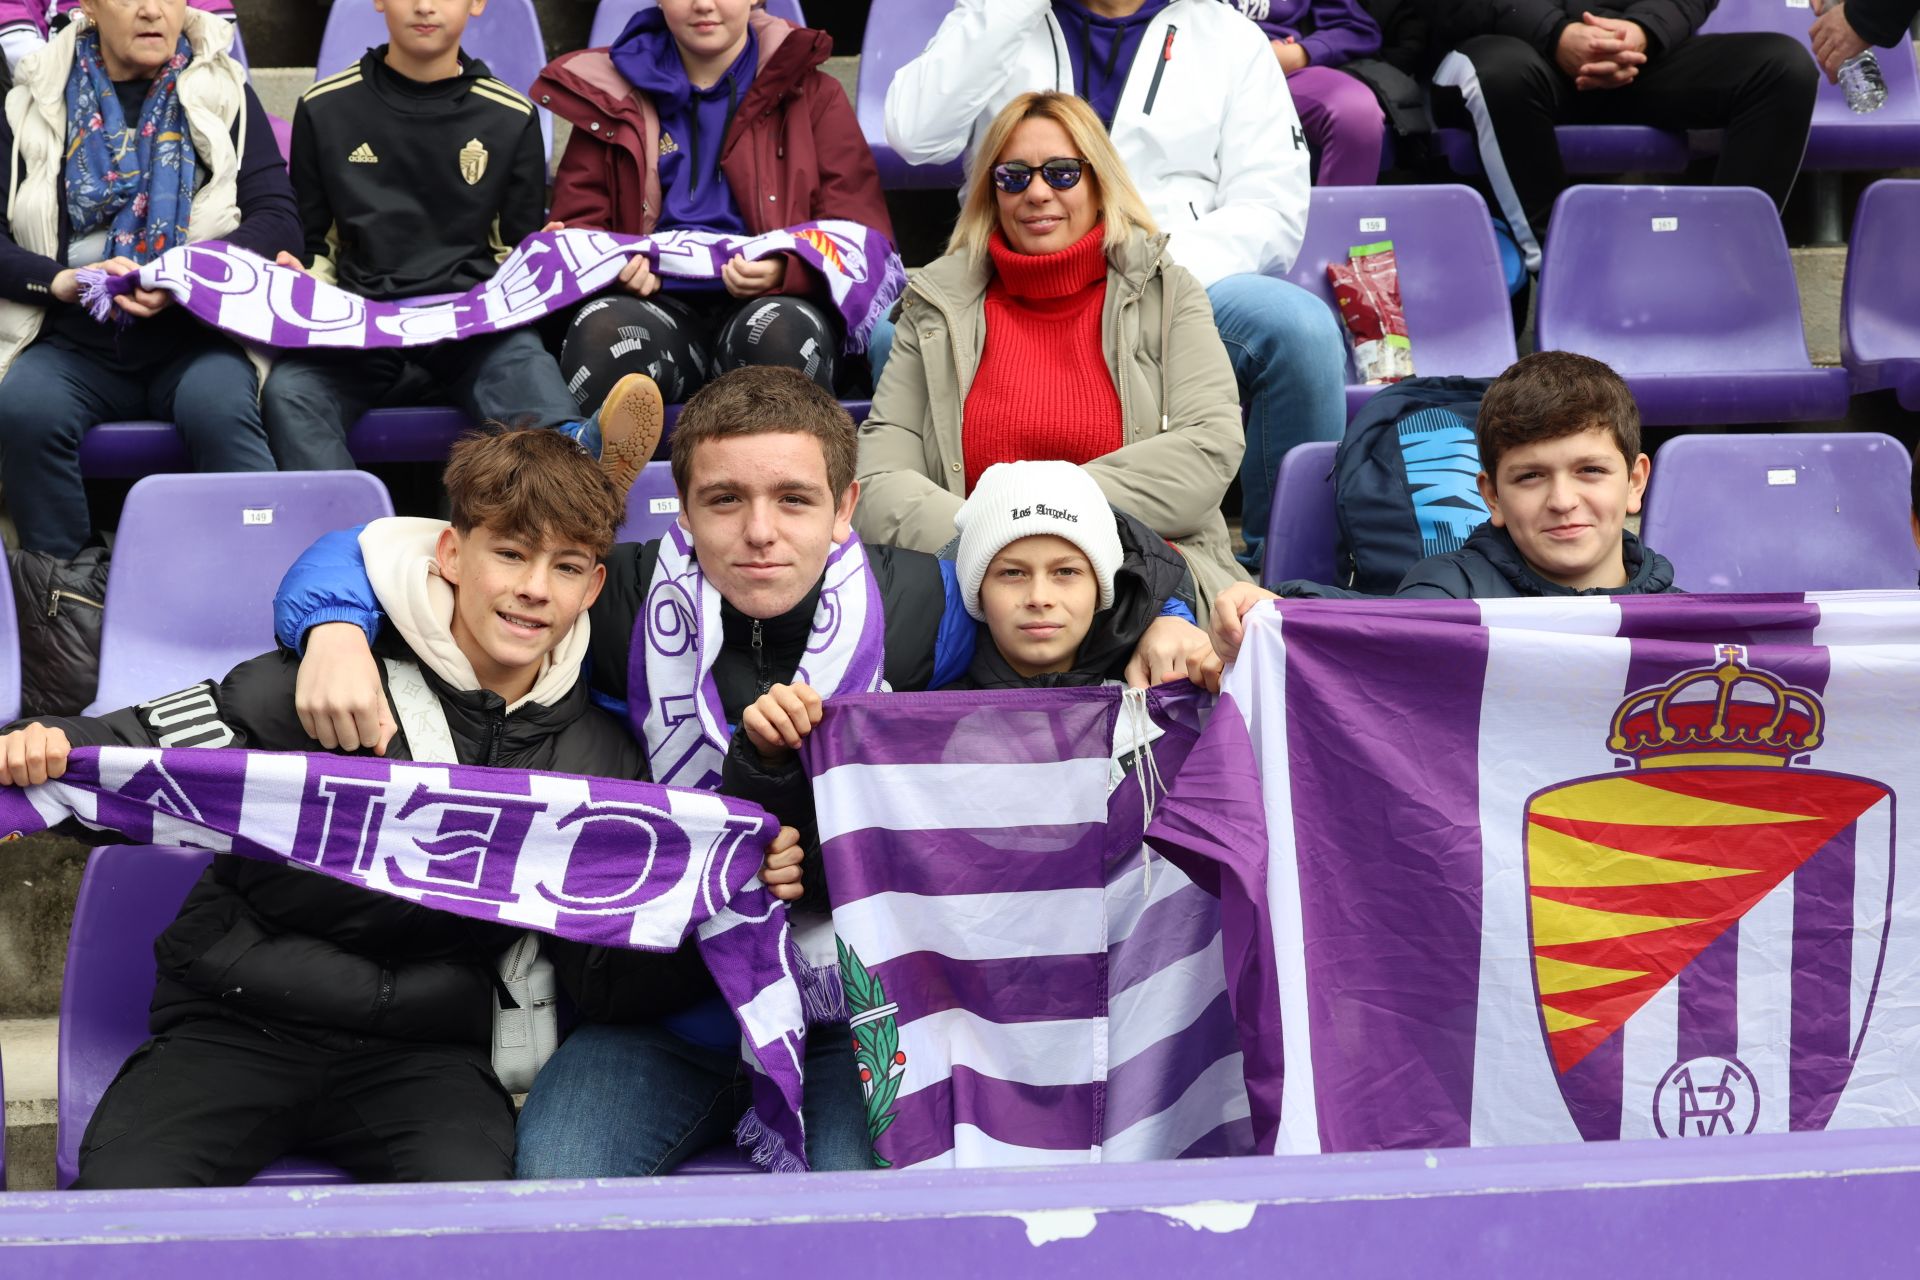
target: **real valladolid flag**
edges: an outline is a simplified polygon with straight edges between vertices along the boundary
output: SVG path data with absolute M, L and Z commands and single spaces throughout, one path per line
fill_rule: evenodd
M 1200 699 L 1188 686 L 1124 700 L 1120 688 L 835 697 L 806 747 L 834 910 L 841 974 L 878 1166 L 977 1167 L 1251 1153 L 1253 1140 L 1215 899 L 1141 844 L 1147 809 L 1197 740 Z
M 1492 602 L 1285 603 L 1256 610 L 1220 703 L 1149 833 L 1158 847 L 1215 864 L 1256 1128 L 1264 1149 L 1282 1152 L 1726 1135 L 1920 1123 L 1920 884 L 1911 834 L 1896 821 L 1899 798 L 1920 788 L 1920 595 L 1855 593 L 1833 597 L 1684 597 Z

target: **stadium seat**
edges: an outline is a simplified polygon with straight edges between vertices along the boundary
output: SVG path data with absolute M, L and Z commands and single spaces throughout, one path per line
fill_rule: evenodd
M 1394 241 L 1401 294 L 1417 373 L 1424 375 L 1496 376 L 1517 358 L 1510 304 L 1487 207 L 1477 192 L 1460 185 L 1313 188 L 1305 239 L 1287 279 L 1320 297 L 1338 313 L 1325 268 L 1331 263 L 1346 263 L 1351 247 L 1388 239 Z M 1347 402 L 1349 417 L 1380 388 L 1376 386 L 1348 385 Z
M 655 7 L 655 0 L 598 0 L 586 47 L 601 48 L 610 46 L 634 15 L 644 9 Z M 771 16 L 784 19 L 798 26 L 806 26 L 805 17 L 799 0 L 768 0 L 764 7 Z
M 156 977 L 152 942 L 170 921 L 210 859 L 206 852 L 160 846 L 107 845 L 93 851 L 85 868 L 72 922 L 59 1011 L 56 1167 L 57 1186 L 65 1188 L 77 1177 L 81 1139 L 95 1108 L 131 1052 L 148 1037 L 148 1010 Z M 331 1165 L 296 1157 L 277 1162 L 254 1179 L 253 1186 L 349 1182 L 347 1174 Z
M 867 22 L 859 63 L 855 105 L 860 127 L 874 155 L 883 187 L 890 189 L 946 188 L 957 190 L 963 182 L 963 167 L 959 158 L 942 164 L 914 165 L 904 160 L 887 141 L 884 120 L 885 96 L 896 72 L 924 51 L 942 20 L 953 8 L 952 0 L 886 0 L 885 20 Z
M 533 0 L 494 0 L 483 13 L 471 20 L 461 41 L 464 52 L 486 63 L 494 77 L 525 94 L 547 63 L 545 44 Z M 316 79 L 324 79 L 356 64 L 367 50 L 387 42 L 385 16 L 368 3 L 335 3 L 330 8 L 316 63 Z M 553 146 L 551 113 L 537 107 L 545 152 L 551 159 Z
M 0 726 L 18 718 L 20 708 L 21 662 L 17 607 L 13 590 L 9 586 L 0 590 Z M 5 1188 L 4 1180 L 0 1178 L 0 1189 Z M 38 601 L 39 605 L 44 606 L 45 601 Z
M 1681 173 L 1687 169 L 1691 157 L 1685 133 L 1635 125 L 1580 125 L 1555 127 L 1565 172 L 1582 175 L 1605 175 L 1625 173 Z M 1436 144 L 1452 172 L 1462 176 L 1480 175 L 1484 168 L 1473 131 L 1460 128 L 1435 129 Z
M 1335 585 L 1337 548 L 1339 533 L 1333 471 L 1338 441 L 1316 441 L 1293 446 L 1282 459 L 1272 504 L 1264 552 L 1262 584 L 1270 588 L 1283 581 L 1298 579 Z
M 285 163 L 290 167 L 290 160 L 292 129 L 291 123 L 277 116 L 269 114 L 268 118 L 274 135 L 276 145 Z
M 1757 423 L 1839 419 L 1846 412 L 1848 391 L 1845 370 L 1813 367 L 1807 352 L 1794 270 L 1778 215 L 1768 197 L 1752 188 L 1576 186 L 1563 193 L 1555 204 L 1541 275 L 1536 315 L 1537 347 L 1580 352 L 1606 361 L 1628 379 L 1647 425 Z
M 1658 450 L 1642 519 L 1642 538 L 1674 563 L 1677 585 L 1690 592 L 1791 592 L 1874 588 L 1913 589 L 1920 580 L 1920 556 L 1911 529 L 1910 459 L 1899 443 L 1882 433 L 1825 433 L 1679 436 Z
M 1887 99 L 1881 109 L 1858 115 L 1848 107 L 1844 91 L 1821 76 L 1816 96 L 1810 136 L 1801 166 L 1805 171 L 1874 170 L 1920 165 L 1920 78 L 1910 41 L 1902 40 L 1895 48 L 1874 50 L 1887 86 Z M 1791 0 L 1721 0 L 1700 28 L 1702 33 L 1771 32 L 1789 35 L 1811 51 L 1809 32 L 1815 17 L 1809 5 Z
M 286 567 L 321 534 L 394 513 L 383 483 L 366 472 L 181 474 L 150 476 L 134 485 L 127 498 L 110 568 L 102 632 L 99 688 L 90 715 L 149 700 L 202 679 L 220 677 L 237 664 L 273 648 L 272 599 Z
M 617 534 L 617 540 L 624 542 L 644 542 L 663 536 L 668 528 L 677 520 L 680 507 L 677 491 L 668 461 L 654 461 L 644 467 L 627 494 L 625 518 Z
M 1913 235 L 1920 226 L 1920 180 L 1883 180 L 1868 187 L 1859 201 L 1849 242 L 1841 317 L 1841 353 L 1856 393 L 1893 389 L 1903 409 L 1920 410 L 1920 255 L 1914 252 Z

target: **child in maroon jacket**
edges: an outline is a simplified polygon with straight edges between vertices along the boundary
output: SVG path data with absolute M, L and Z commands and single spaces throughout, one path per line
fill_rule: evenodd
M 844 90 L 818 68 L 831 53 L 831 37 L 763 14 L 748 0 L 667 0 L 636 15 L 610 48 L 578 51 L 555 60 L 533 86 L 533 100 L 573 123 L 573 133 L 559 163 L 551 217 L 564 224 L 638 235 L 677 228 L 751 236 L 819 219 L 845 219 L 892 235 L 877 171 Z M 625 372 L 647 372 L 670 403 L 684 400 L 717 373 L 748 363 L 797 367 L 832 390 L 843 332 L 821 279 L 794 256 L 755 262 L 735 258 L 719 282 L 661 281 L 641 258 L 628 265 L 618 290 L 583 305 L 569 330 L 561 365 L 581 403 L 592 402 Z

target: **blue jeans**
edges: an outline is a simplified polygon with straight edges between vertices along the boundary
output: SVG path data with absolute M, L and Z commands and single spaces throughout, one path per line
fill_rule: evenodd
M 1248 413 L 1247 446 L 1241 469 L 1243 497 L 1243 536 L 1249 549 L 1241 562 L 1258 574 L 1281 457 L 1294 445 L 1310 441 L 1341 439 L 1346 425 L 1346 346 L 1338 319 L 1320 298 L 1282 279 L 1241 273 L 1220 279 L 1207 292 Z M 876 327 L 867 350 L 877 386 L 893 342 L 894 324 L 883 319 Z
M 750 1104 L 749 1088 L 736 1048 L 714 1049 L 692 1043 L 656 1025 L 585 1024 L 576 1028 L 541 1069 L 518 1121 L 517 1178 L 597 1178 L 665 1174 L 706 1147 L 730 1141 L 732 1130 Z M 804 1109 L 809 1167 L 815 1170 L 872 1169 L 865 1107 L 848 1032 L 842 1026 L 821 1026 L 809 1032 Z
M 1241 468 L 1243 537 L 1249 549 L 1241 562 L 1258 576 L 1280 463 L 1287 450 L 1303 442 L 1340 439 L 1346 426 L 1346 347 L 1338 320 L 1322 299 L 1282 279 L 1240 273 L 1219 280 L 1206 290 L 1247 411 L 1247 446 Z
M 80 441 L 94 424 L 111 421 L 162 419 L 176 423 L 197 471 L 274 471 L 259 411 L 257 373 L 239 347 L 222 338 L 196 345 L 170 361 L 151 368 L 131 369 L 111 363 L 52 336 L 37 341 L 19 353 L 0 382 L 0 482 L 24 547 L 70 559 L 88 541 L 92 526 L 78 460 Z

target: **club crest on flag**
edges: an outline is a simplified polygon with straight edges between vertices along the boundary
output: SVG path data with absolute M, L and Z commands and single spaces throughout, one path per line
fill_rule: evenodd
M 1548 1057 L 1575 1124 L 1589 1140 L 1621 1137 L 1623 1109 L 1651 1119 L 1651 1132 L 1668 1137 L 1823 1128 L 1848 1081 L 1872 1005 L 1888 933 L 1894 794 L 1880 782 L 1805 767 L 1829 733 L 1821 696 L 1751 662 L 1744 646 L 1724 645 L 1710 662 L 1630 693 L 1614 712 L 1606 744 L 1628 771 L 1575 779 L 1534 793 L 1526 806 L 1525 845 L 1535 996 Z M 1778 1060 L 1777 1069 L 1748 1061 L 1761 1051 Z
M 894 1122 L 894 1105 L 906 1067 L 906 1054 L 900 1049 L 897 1018 L 899 1005 L 887 1001 L 883 986 L 843 940 L 836 939 L 840 973 L 846 997 L 857 1067 L 866 1107 L 870 1142 L 875 1144 Z M 889 1168 L 892 1163 L 875 1148 L 871 1157 L 876 1168 Z

